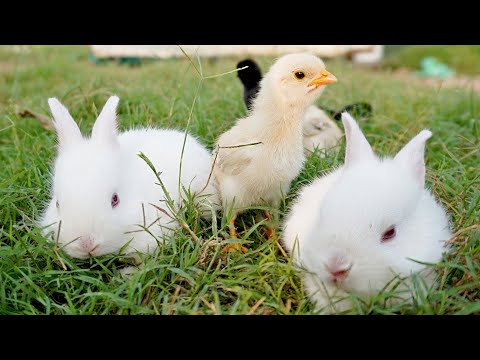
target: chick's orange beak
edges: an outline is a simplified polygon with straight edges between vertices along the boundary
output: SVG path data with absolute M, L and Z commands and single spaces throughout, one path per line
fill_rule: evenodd
M 310 86 L 308 87 L 313 86 L 319 87 L 317 86 L 325 85 L 337 82 L 338 81 L 336 77 L 332 74 L 326 70 L 322 70 L 319 77 L 316 78 L 307 85 Z

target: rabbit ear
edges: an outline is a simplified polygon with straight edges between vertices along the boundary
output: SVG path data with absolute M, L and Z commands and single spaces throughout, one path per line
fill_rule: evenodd
M 116 142 L 117 138 L 117 129 L 116 110 L 119 100 L 118 96 L 111 96 L 107 101 L 100 113 L 93 127 L 92 132 L 92 139 L 111 142 Z
M 348 166 L 357 161 L 361 159 L 373 159 L 375 156 L 371 147 L 358 125 L 352 116 L 347 112 L 342 112 L 342 121 L 344 126 L 346 138 L 346 144 L 345 165 Z
M 68 110 L 65 106 L 61 104 L 59 100 L 55 98 L 49 98 L 48 102 L 51 112 L 53 116 L 53 124 L 55 128 L 57 134 L 60 147 L 63 147 L 67 145 L 75 142 L 82 139 L 82 135 L 78 126 L 70 114 Z
M 426 141 L 432 136 L 431 131 L 427 130 L 423 130 L 418 134 L 405 145 L 397 154 L 393 160 L 401 164 L 405 167 L 411 169 L 419 183 L 423 186 L 425 181 L 425 172 L 424 149 Z

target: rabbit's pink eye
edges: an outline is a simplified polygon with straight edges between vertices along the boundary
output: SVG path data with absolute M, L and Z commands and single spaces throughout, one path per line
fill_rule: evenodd
M 396 236 L 396 231 L 395 226 L 390 226 L 382 235 L 382 242 L 388 241 L 392 239 Z
M 117 206 L 119 202 L 119 198 L 117 194 L 115 192 L 112 196 L 111 200 L 111 204 L 112 208 L 116 207 Z

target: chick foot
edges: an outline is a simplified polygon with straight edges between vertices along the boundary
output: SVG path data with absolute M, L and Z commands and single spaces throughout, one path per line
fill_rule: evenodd
M 266 226 L 265 230 L 265 234 L 268 239 L 270 239 L 274 236 L 275 232 L 275 229 L 271 226 Z M 270 213 L 266 210 L 264 210 L 264 214 L 269 223 L 270 221 L 271 223 L 271 217 Z
M 240 253 L 238 252 L 246 253 L 248 250 L 248 248 L 238 243 L 227 244 L 222 250 L 222 253 Z
M 222 253 L 233 252 L 241 252 L 246 253 L 248 249 L 248 248 L 238 243 L 227 244 L 222 250 Z M 235 222 L 236 216 L 235 216 L 229 221 L 230 229 L 230 237 L 233 239 L 238 239 L 237 234 L 235 226 Z

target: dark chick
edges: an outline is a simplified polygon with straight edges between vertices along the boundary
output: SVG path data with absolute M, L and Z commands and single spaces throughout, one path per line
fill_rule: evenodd
M 328 110 L 324 110 L 326 111 L 336 120 L 340 121 L 341 119 L 341 115 L 343 112 L 347 112 L 350 114 L 352 114 L 357 117 L 367 117 L 371 116 L 372 112 L 372 107 L 370 104 L 363 102 L 358 102 L 360 103 L 356 103 L 347 105 L 338 111 Z
M 248 66 L 247 68 L 238 71 L 238 76 L 244 87 L 244 101 L 247 107 L 247 109 L 251 110 L 253 100 L 258 92 L 260 82 L 262 78 L 262 74 L 260 68 L 257 63 L 250 59 L 245 59 L 237 64 L 237 69 L 240 69 L 246 66 Z

